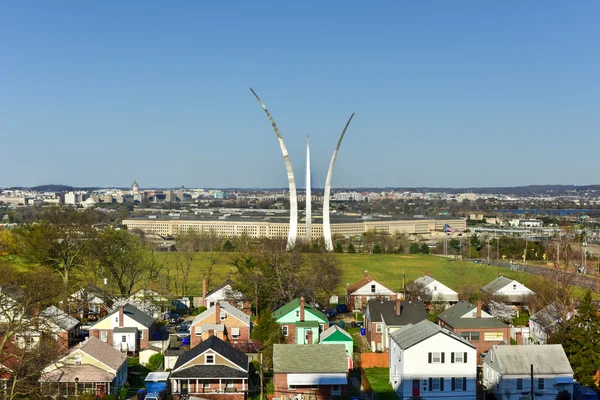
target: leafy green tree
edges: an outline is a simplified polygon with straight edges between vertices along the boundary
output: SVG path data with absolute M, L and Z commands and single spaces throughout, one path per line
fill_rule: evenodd
M 273 349 L 273 345 L 276 344 L 284 343 L 284 337 L 280 325 L 275 320 L 270 311 L 266 310 L 260 316 L 252 331 L 251 337 L 260 343 L 260 351 L 263 356 L 263 364 L 265 369 L 272 369 Z
M 336 245 L 334 249 L 334 252 L 339 253 L 343 253 L 343 248 L 342 243 L 338 241 L 337 243 L 336 241 Z
M 223 251 L 227 252 L 231 252 L 235 250 L 234 246 L 233 245 L 229 239 L 227 239 L 223 245 Z
M 574 317 L 562 323 L 558 331 L 550 337 L 551 343 L 562 345 L 573 369 L 575 378 L 584 385 L 595 385 L 594 375 L 600 368 L 600 359 L 597 354 L 600 354 L 600 322 L 600 316 L 597 309 L 593 306 L 591 292 L 587 291 L 580 302 L 578 312 Z
M 149 359 L 147 365 L 146 363 L 146 368 L 153 372 L 157 371 L 163 364 L 164 360 L 164 355 L 157 353 L 158 354 L 153 354 Z
M 460 241 L 456 238 L 452 238 L 448 243 L 449 247 L 454 250 L 455 253 L 458 254 L 460 253 L 461 247 Z
M 354 245 L 351 242 L 348 246 L 347 250 L 348 254 L 355 254 L 356 252 Z
M 425 243 L 423 243 L 420 248 L 420 252 L 423 254 L 429 254 L 430 252 L 429 246 Z
M 412 243 L 409 250 L 410 254 L 418 254 L 419 252 L 419 247 L 418 243 Z
M 376 243 L 374 247 L 373 248 L 372 253 L 375 254 L 381 254 L 382 252 L 382 251 L 381 247 L 379 243 Z

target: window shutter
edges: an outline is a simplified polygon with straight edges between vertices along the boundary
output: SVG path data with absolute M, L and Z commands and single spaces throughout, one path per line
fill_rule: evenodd
M 441 362 L 444 363 L 445 363 L 445 354 L 443 351 L 441 354 Z
M 451 385 L 451 390 L 454 391 L 455 391 L 455 378 L 452 378 Z
M 467 352 L 464 352 L 463 363 L 467 363 Z
M 428 363 L 432 363 L 432 354 L 430 351 L 428 354 Z
M 429 378 L 429 391 L 432 391 L 432 378 Z
M 444 379 L 442 376 L 440 379 L 440 391 L 444 391 Z
M 452 352 L 451 355 L 451 363 L 454 363 L 454 352 Z
M 466 391 L 467 389 L 467 378 L 465 377 L 463 377 L 463 391 Z

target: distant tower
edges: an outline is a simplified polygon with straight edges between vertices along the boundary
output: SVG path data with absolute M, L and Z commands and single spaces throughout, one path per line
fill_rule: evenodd
M 270 113 L 264 104 L 251 87 L 250 89 L 262 107 L 270 121 L 278 139 L 286 167 L 290 194 L 290 217 L 287 247 L 289 249 L 293 248 L 295 244 L 297 236 L 298 210 L 297 207 L 297 198 L 296 185 L 291 162 L 288 152 L 282 137 L 278 128 Z
M 131 192 L 136 193 L 140 192 L 139 191 L 139 186 L 136 180 L 135 179 L 131 187 Z
M 312 198 L 311 193 L 311 180 L 310 157 L 310 150 L 309 135 L 307 135 L 307 143 L 306 166 L 306 188 L 305 192 L 306 196 L 306 211 L 305 215 L 306 221 L 306 238 L 309 243 L 311 240 L 311 221 L 312 217 L 311 212 L 311 202 Z
M 329 206 L 332 173 L 340 146 L 346 131 L 355 113 L 352 113 L 341 134 L 333 153 L 330 164 L 326 179 L 323 202 L 323 229 L 325 246 L 328 251 L 333 251 L 333 247 L 330 223 Z

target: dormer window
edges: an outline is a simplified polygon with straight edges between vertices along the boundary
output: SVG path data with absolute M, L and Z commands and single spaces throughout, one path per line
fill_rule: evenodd
M 516 284 L 513 284 L 513 290 L 516 290 L 517 286 Z
M 300 312 L 298 309 L 296 312 L 296 318 L 299 318 L 300 316 Z
M 215 362 L 214 354 L 206 354 L 205 357 L 205 364 L 214 364 Z
M 434 291 L 437 291 L 437 286 L 434 286 Z
M 81 365 L 82 361 L 82 357 L 81 355 L 77 355 L 74 357 L 74 361 L 75 365 Z
M 374 284 L 372 285 L 371 286 L 371 293 L 376 293 L 376 285 Z

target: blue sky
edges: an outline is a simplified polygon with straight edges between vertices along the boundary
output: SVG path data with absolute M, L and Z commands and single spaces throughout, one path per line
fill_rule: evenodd
M 572 2 L 524 1 L 315 2 L 103 1 L 22 1 L 1 3 L 0 9 L 0 186 L 58 183 L 79 186 L 128 186 L 135 178 L 142 187 L 286 187 L 285 167 L 274 132 L 248 87 L 253 87 L 269 107 L 287 143 L 297 180 L 304 181 L 305 135 L 310 132 L 314 187 L 322 187 L 333 148 L 350 113 L 356 112 L 341 149 L 333 179 L 334 186 L 505 186 L 535 184 L 599 184 L 597 168 L 600 151 L 600 2 L 595 0 Z

